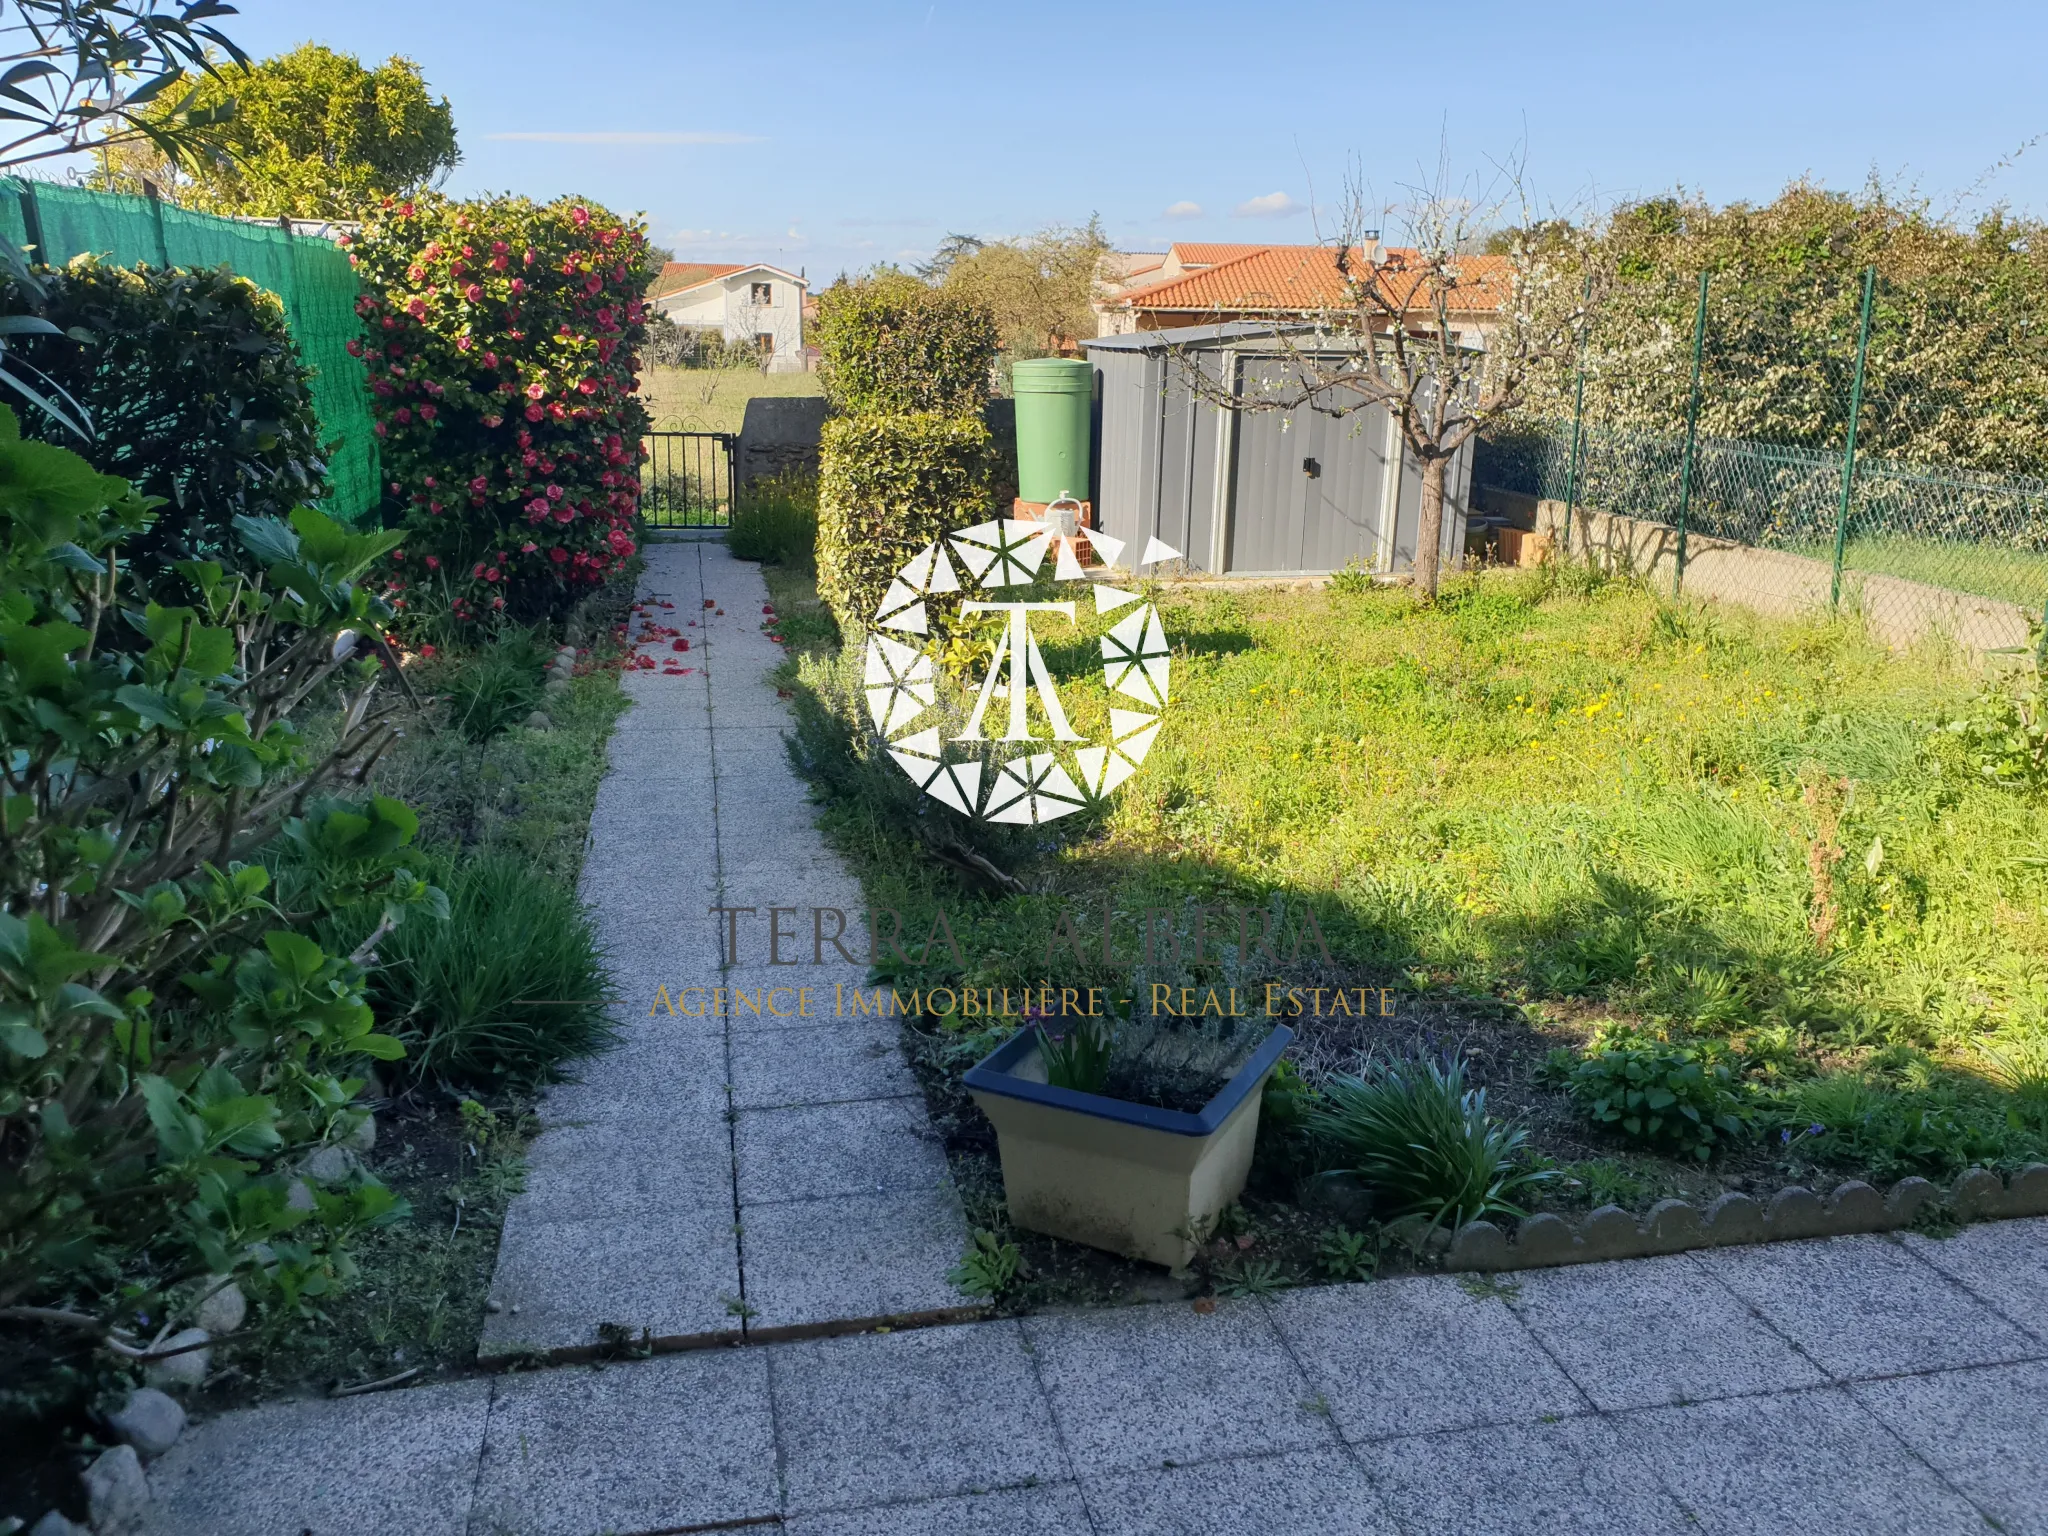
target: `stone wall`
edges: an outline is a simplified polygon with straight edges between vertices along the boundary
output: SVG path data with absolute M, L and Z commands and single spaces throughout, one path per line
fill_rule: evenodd
M 736 450 L 735 479 L 740 487 L 753 479 L 785 473 L 817 474 L 819 466 L 819 451 L 822 429 L 827 413 L 827 402 L 821 397 L 757 397 L 748 401 Z

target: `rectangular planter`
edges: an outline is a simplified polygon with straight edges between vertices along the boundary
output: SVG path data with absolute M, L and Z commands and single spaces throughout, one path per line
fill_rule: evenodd
M 996 1129 L 1009 1215 L 1019 1227 L 1175 1268 L 1185 1265 L 1195 1252 L 1185 1233 L 1220 1213 L 1244 1188 L 1253 1154 L 1263 1086 L 1293 1035 L 1279 1025 L 1199 1113 L 1164 1110 L 1049 1085 L 1035 1028 L 1026 1029 L 971 1069 L 963 1081 Z

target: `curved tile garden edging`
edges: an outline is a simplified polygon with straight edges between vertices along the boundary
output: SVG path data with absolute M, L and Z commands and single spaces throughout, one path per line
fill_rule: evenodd
M 1788 1187 L 1764 1202 L 1743 1193 L 1722 1194 L 1703 1209 L 1675 1198 L 1657 1202 L 1641 1218 L 1615 1205 L 1599 1207 L 1576 1224 L 1547 1212 L 1520 1222 L 1512 1236 L 1488 1220 L 1460 1226 L 1442 1250 L 1445 1269 L 1465 1271 L 1513 1270 L 1675 1253 L 1709 1247 L 1887 1231 L 1911 1225 L 1927 1206 L 1945 1204 L 1960 1221 L 2048 1215 L 2048 1164 L 2030 1164 L 2015 1174 L 2009 1184 L 1994 1172 L 1976 1167 L 1959 1176 L 1947 1192 L 1919 1176 L 1902 1179 L 1885 1194 L 1861 1180 L 1845 1182 L 1824 1198 L 1800 1186 Z

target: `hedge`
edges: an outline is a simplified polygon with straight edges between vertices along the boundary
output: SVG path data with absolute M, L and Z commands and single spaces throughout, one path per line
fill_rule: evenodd
M 994 515 L 990 481 L 991 437 L 980 417 L 923 412 L 893 415 L 842 416 L 827 422 L 822 435 L 817 547 L 818 589 L 848 636 L 866 631 L 892 575 L 927 543 Z
M 999 336 L 994 317 L 984 306 L 900 275 L 887 275 L 830 287 L 821 297 L 817 330 L 825 389 L 838 413 L 853 415 L 895 415 L 931 412 L 962 415 L 979 412 L 988 400 Z
M 42 277 L 46 295 L 39 301 L 12 284 L 5 305 L 11 314 L 30 309 L 68 334 L 12 337 L 7 346 L 88 410 L 94 431 L 88 444 L 38 409 L 21 412 L 22 434 L 77 450 L 98 470 L 125 478 L 142 493 L 165 501 L 149 528 L 126 543 L 123 557 L 156 571 L 179 559 L 233 560 L 239 554 L 232 528 L 237 517 L 283 518 L 296 507 L 321 500 L 327 485 L 320 429 L 309 394 L 311 374 L 301 361 L 279 299 L 226 268 L 116 267 L 83 255 Z

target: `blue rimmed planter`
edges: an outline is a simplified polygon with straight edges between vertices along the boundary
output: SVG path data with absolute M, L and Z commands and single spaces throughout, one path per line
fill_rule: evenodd
M 1049 1085 L 1036 1027 L 1022 1031 L 965 1074 L 965 1085 L 995 1127 L 1010 1219 L 1023 1228 L 1178 1269 L 1195 1251 L 1186 1234 L 1216 1216 L 1243 1191 L 1253 1154 L 1263 1088 L 1293 1033 L 1278 1025 L 1245 1064 L 1198 1113 L 1165 1110 Z

